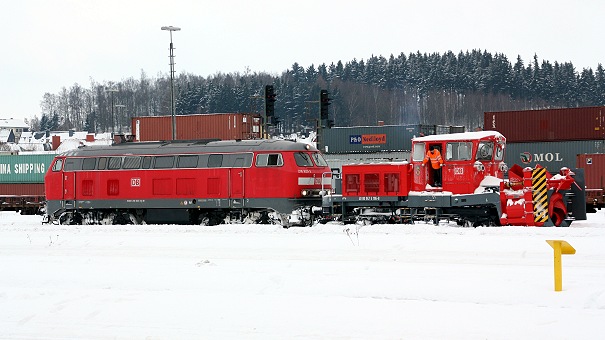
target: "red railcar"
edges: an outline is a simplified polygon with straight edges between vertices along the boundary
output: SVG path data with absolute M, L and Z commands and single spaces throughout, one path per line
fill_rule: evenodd
M 197 223 L 206 224 L 255 222 L 259 223 L 272 221 L 286 226 L 311 223 L 314 212 L 321 212 L 321 192 L 331 188 L 330 170 L 318 150 L 308 144 L 279 140 L 239 140 L 237 141 L 146 143 L 129 143 L 100 147 L 84 147 L 56 157 L 45 178 L 48 220 L 66 224 L 173 223 Z
M 0 210 L 18 211 L 22 214 L 27 215 L 39 213 L 44 204 L 44 183 L 0 183 Z
M 584 173 L 586 189 L 586 193 L 587 207 L 593 211 L 597 208 L 605 207 L 605 154 L 592 153 L 588 154 L 578 154 L 576 167 L 584 169 Z
M 520 225 L 541 226 L 545 225 L 566 226 L 571 222 L 565 194 L 573 189 L 574 180 L 570 171 L 554 177 L 542 168 L 532 169 L 515 166 L 509 171 L 503 160 L 506 144 L 504 136 L 495 131 L 474 132 L 429 136 L 412 139 L 412 154 L 409 162 L 377 164 L 342 165 L 342 192 L 324 196 L 324 214 L 339 217 L 346 221 L 390 221 L 422 219 L 437 221 L 444 218 L 455 221 L 462 225 Z M 439 149 L 443 158 L 442 175 L 442 185 L 435 186 L 433 167 L 423 165 L 424 158 L 431 146 Z M 583 193 L 574 196 L 579 200 L 577 207 L 584 207 Z M 503 179 L 507 170 L 509 178 Z

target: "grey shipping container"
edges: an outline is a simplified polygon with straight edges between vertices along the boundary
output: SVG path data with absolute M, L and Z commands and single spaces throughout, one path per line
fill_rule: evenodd
M 507 142 L 505 157 L 505 161 L 510 168 L 514 164 L 518 164 L 523 167 L 534 167 L 538 164 L 546 168 L 550 173 L 557 172 L 563 167 L 576 168 L 577 155 L 588 153 L 605 153 L 605 140 L 583 140 L 581 141 L 544 142 L 524 143 L 511 143 Z
M 425 125 L 415 124 L 417 125 L 396 125 L 374 126 L 344 127 L 339 127 L 322 130 L 323 135 L 322 152 L 329 154 L 333 153 L 337 154 L 346 153 L 367 153 L 401 151 L 409 151 L 411 148 L 411 139 L 418 136 L 460 132 L 464 132 L 464 127 L 455 126 Z
M 605 138 L 605 107 L 600 106 L 596 107 L 565 108 L 557 109 L 531 110 L 514 111 L 484 112 L 484 130 L 494 130 L 503 134 L 509 142 L 533 142 L 588 140 L 597 140 Z
M 56 154 L 49 153 L 44 154 L 30 154 L 8 155 L 0 155 L 0 183 L 43 183 L 46 172 Z

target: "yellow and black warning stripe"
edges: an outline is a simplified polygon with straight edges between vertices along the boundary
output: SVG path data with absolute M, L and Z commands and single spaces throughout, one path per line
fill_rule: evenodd
M 532 195 L 534 210 L 534 222 L 547 222 L 549 217 L 548 214 L 548 198 L 546 172 L 546 168 L 539 168 L 533 170 L 532 175 L 532 184 L 533 190 Z

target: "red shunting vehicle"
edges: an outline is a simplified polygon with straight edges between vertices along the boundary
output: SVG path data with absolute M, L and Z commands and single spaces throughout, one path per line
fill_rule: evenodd
M 363 164 L 343 165 L 341 176 L 342 193 L 332 193 L 324 196 L 323 205 L 325 220 L 340 219 L 345 222 L 383 223 L 412 222 L 416 220 L 437 222 L 443 218 L 465 226 L 489 226 L 512 225 L 537 226 L 568 226 L 574 218 L 585 219 L 585 208 L 583 186 L 576 184 L 573 172 L 565 168 L 555 177 L 540 167 L 524 169 L 517 165 L 513 166 L 510 171 L 503 161 L 506 147 L 506 137 L 495 131 L 472 132 L 427 136 L 412 139 L 411 160 L 397 163 Z M 436 170 L 425 159 L 431 149 L 439 149 L 443 163 L 440 167 L 441 173 L 441 183 L 436 183 Z

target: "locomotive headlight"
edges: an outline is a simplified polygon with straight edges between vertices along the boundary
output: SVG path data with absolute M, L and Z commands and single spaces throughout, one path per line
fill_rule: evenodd
M 506 163 L 502 162 L 499 165 L 499 170 L 503 173 L 507 172 L 508 171 L 508 167 Z
M 475 167 L 476 171 L 480 171 L 479 172 L 485 171 L 485 167 L 484 166 L 481 162 L 478 161 L 474 163 L 474 169 Z
M 303 196 L 307 196 L 309 195 L 309 191 L 304 189 L 301 191 L 301 195 Z

